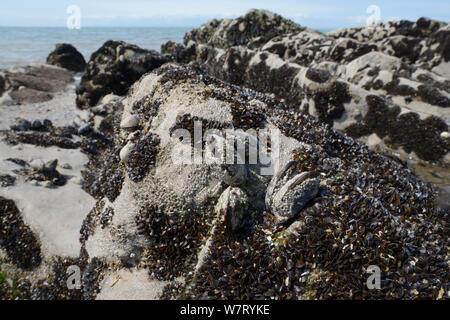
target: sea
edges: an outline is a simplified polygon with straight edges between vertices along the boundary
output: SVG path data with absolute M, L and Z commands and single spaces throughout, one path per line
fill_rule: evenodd
M 122 27 L 118 28 L 112 27 L 86 27 L 71 30 L 67 28 L 51 27 L 0 27 L 0 69 L 6 69 L 17 66 L 23 66 L 32 63 L 44 63 L 49 53 L 54 50 L 56 44 L 61 43 L 69 43 L 75 46 L 84 56 L 86 60 L 89 60 L 91 54 L 101 47 L 103 43 L 109 40 L 122 40 L 129 43 L 137 45 L 142 48 L 160 51 L 161 44 L 171 40 L 177 42 L 182 42 L 185 33 L 194 28 L 190 27 Z

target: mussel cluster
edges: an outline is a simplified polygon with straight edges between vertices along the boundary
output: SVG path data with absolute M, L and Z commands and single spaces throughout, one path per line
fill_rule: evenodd
M 41 251 L 40 244 L 38 239 L 29 227 L 23 220 L 21 214 L 14 202 L 14 201 L 0 197 L 0 245 L 6 252 L 10 260 L 19 267 L 23 269 L 31 269 L 39 266 L 41 262 Z
M 142 180 L 147 174 L 149 169 L 155 166 L 156 159 L 159 149 L 160 140 L 158 136 L 152 133 L 148 133 L 146 136 L 139 140 L 131 151 L 127 161 L 127 168 L 128 176 L 132 181 L 136 183 Z
M 146 236 L 149 242 L 149 246 L 144 254 L 144 259 L 146 266 L 153 277 L 162 280 L 172 280 L 180 276 L 186 275 L 195 266 L 199 249 L 206 240 L 209 233 L 212 227 L 212 221 L 214 214 L 212 210 L 209 214 L 205 211 L 197 210 L 189 213 L 181 211 L 172 216 L 168 215 L 163 208 L 156 205 L 143 209 L 136 219 L 136 222 L 142 234 Z
M 264 110 L 256 108 L 256 114 L 265 114 L 268 121 L 277 126 L 284 135 L 313 146 L 311 150 L 292 154 L 295 169 L 301 172 L 314 172 L 320 179 L 320 189 L 318 195 L 288 224 L 278 224 L 271 213 L 259 212 L 260 219 L 255 220 L 254 231 L 242 238 L 234 239 L 229 237 L 223 226 L 219 225 L 213 235 L 209 255 L 201 269 L 187 278 L 184 285 L 176 284 L 167 287 L 164 298 L 221 299 L 297 299 L 313 298 L 322 299 L 405 299 L 443 298 L 448 290 L 449 269 L 447 214 L 435 209 L 435 193 L 433 187 L 418 178 L 402 164 L 370 151 L 359 143 L 336 132 L 328 126 L 305 114 L 276 107 Z M 263 95 L 253 92 L 251 98 L 246 90 L 229 85 L 197 73 L 197 80 L 208 86 L 212 97 L 228 97 L 226 101 L 234 108 L 238 109 L 252 98 L 270 104 L 270 99 Z M 167 66 L 164 71 L 171 80 L 195 83 L 196 70 Z M 368 268 L 373 265 L 381 268 L 381 290 L 369 290 L 367 286 Z M 246 119 L 246 123 L 257 123 L 257 119 Z

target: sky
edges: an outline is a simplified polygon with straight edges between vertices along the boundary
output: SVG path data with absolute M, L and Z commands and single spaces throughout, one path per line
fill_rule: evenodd
M 91 0 L 0 0 L 0 26 L 53 26 L 65 27 L 70 14 L 67 10 L 69 6 L 74 5 L 80 7 L 81 27 L 99 26 L 130 27 L 140 26 L 144 27 L 171 26 L 195 27 L 213 18 L 232 18 L 245 14 L 250 8 L 266 9 L 282 15 L 304 26 L 317 29 L 328 29 L 359 26 L 364 24 L 369 16 L 376 14 L 375 11 L 366 12 L 369 6 L 374 5 L 379 8 L 380 17 L 382 21 L 406 19 L 411 21 L 423 16 L 447 22 L 450 20 L 450 0 L 444 0 L 333 0 L 279 0 L 275 1 L 261 0 L 224 0 L 220 1 L 204 0 Z

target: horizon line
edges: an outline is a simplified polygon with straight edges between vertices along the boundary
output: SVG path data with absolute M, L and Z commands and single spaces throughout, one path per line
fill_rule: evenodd
M 105 25 L 92 25 L 84 26 L 79 29 L 68 29 L 67 26 L 42 25 L 20 26 L 16 25 L 0 25 L 0 28 L 52 28 L 67 29 L 71 31 L 79 31 L 85 28 L 197 28 L 202 25 L 188 25 L 182 26 L 176 25 L 170 26 L 171 25 L 166 25 L 156 26 L 158 25 L 150 26 L 146 26 L 142 25 L 142 26 L 136 25 L 138 26 L 128 25 L 119 26 Z M 336 30 L 344 28 L 353 28 L 364 27 L 364 25 L 353 26 L 345 27 L 307 27 L 302 25 L 302 26 L 312 30 Z

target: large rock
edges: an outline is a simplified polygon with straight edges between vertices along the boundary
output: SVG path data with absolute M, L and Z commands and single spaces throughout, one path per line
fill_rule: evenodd
M 444 167 L 450 158 L 449 142 L 445 135 L 450 124 L 450 90 L 448 76 L 450 64 L 446 60 L 445 48 L 448 35 L 448 25 L 422 18 L 415 23 L 406 21 L 382 24 L 372 28 L 367 27 L 339 30 L 326 35 L 307 29 L 278 35 L 257 43 L 250 39 L 225 46 L 220 35 L 227 34 L 216 30 L 229 30 L 223 26 L 247 19 L 242 17 L 227 23 L 214 21 L 190 32 L 186 36 L 185 47 L 173 43 L 167 45 L 175 60 L 184 63 L 189 59 L 191 64 L 218 78 L 233 84 L 272 94 L 283 101 L 292 109 L 304 111 L 331 125 L 335 128 L 365 142 L 379 139 L 377 144 L 372 144 L 374 149 L 398 156 L 404 160 L 440 162 Z M 373 106 L 365 100 L 368 95 L 379 98 L 390 112 L 382 115 L 383 111 L 373 113 Z M 380 129 L 389 123 L 396 127 Z M 372 123 L 377 117 L 385 120 Z
M 291 33 L 298 32 L 304 29 L 292 21 L 284 18 L 279 15 L 273 13 L 265 10 L 258 10 L 252 9 L 245 15 L 232 20 L 228 19 L 220 20 L 213 20 L 187 33 L 183 39 L 186 46 L 192 41 L 201 44 L 206 44 L 220 48 L 228 48 L 234 46 L 245 45 L 251 47 L 258 47 L 274 37 Z
M 93 107 L 100 101 L 100 99 L 108 94 L 122 95 L 126 94 L 130 86 L 144 74 L 151 71 L 156 68 L 169 61 L 169 58 L 161 55 L 155 51 L 144 50 L 134 45 L 119 41 L 107 41 L 100 49 L 93 53 L 89 62 L 85 73 L 77 90 L 77 106 L 82 109 Z
M 98 176 L 98 184 L 110 192 L 92 194 L 100 200 L 83 226 L 83 245 L 90 258 L 102 258 L 117 266 L 145 269 L 153 278 L 165 281 L 183 279 L 182 284 L 173 281 L 164 294 L 164 298 L 240 299 L 261 297 L 279 299 L 312 297 L 317 298 L 432 298 L 437 296 L 445 282 L 446 264 L 445 216 L 435 210 L 434 190 L 397 162 L 372 152 L 359 143 L 338 133 L 309 115 L 290 109 L 278 100 L 257 92 L 227 84 L 191 68 L 172 64 L 168 64 L 138 80 L 123 101 L 123 110 L 109 139 L 115 143 L 114 153 L 108 148 L 96 155 L 98 167 L 107 167 L 113 176 L 123 177 L 120 181 Z M 261 157 L 270 161 L 245 162 L 245 171 L 220 161 L 211 155 L 213 143 L 220 142 L 228 130 L 235 134 L 238 129 L 251 136 L 251 129 L 272 129 L 270 149 L 265 149 L 263 136 L 256 136 L 258 146 L 264 150 Z M 370 265 L 378 265 L 391 283 L 381 290 L 370 291 L 361 286 L 361 279 Z M 139 127 L 120 129 L 119 122 L 129 119 L 131 115 L 139 118 Z M 239 187 L 228 187 L 224 172 L 240 176 Z M 132 150 L 125 162 L 119 159 L 119 150 L 130 143 Z M 195 141 L 195 127 L 205 133 L 212 129 L 203 142 Z M 226 213 L 228 224 L 217 218 L 215 207 Z M 426 277 L 429 285 L 423 286 L 422 268 L 429 268 Z M 415 290 L 404 289 L 405 282 Z M 115 189 L 116 197 L 107 197 Z M 242 214 L 242 207 L 246 207 L 246 218 Z M 309 273 L 321 276 L 308 278 Z M 89 170 L 99 170 L 89 165 Z
M 33 65 L 25 67 L 16 68 L 5 71 L 2 77 L 0 74 L 0 87 L 3 78 L 3 90 L 9 93 L 15 104 L 23 104 L 44 102 L 52 99 L 54 94 L 65 90 L 69 84 L 73 82 L 73 72 L 67 70 L 59 67 L 47 65 Z
M 11 92 L 10 95 L 14 102 L 22 105 L 32 103 L 39 103 L 49 101 L 53 99 L 53 95 L 47 92 L 42 92 L 44 91 L 37 90 L 30 88 L 22 87 L 24 88 L 18 88 L 18 89 Z
M 191 62 L 194 58 L 195 52 L 195 45 L 190 46 L 186 49 L 184 45 L 170 41 L 168 41 L 168 42 L 161 45 L 161 53 L 171 55 L 173 60 L 178 62 L 181 63 L 187 63 Z
M 1 97 L 6 89 L 6 79 L 4 75 L 2 74 L 0 74 L 0 95 Z
M 380 23 L 374 26 L 368 26 L 361 27 L 340 29 L 329 32 L 328 35 L 337 38 L 350 38 L 366 42 L 379 41 L 394 36 L 405 36 L 419 38 L 425 38 L 446 24 L 442 22 L 422 17 L 415 22 L 405 20 L 397 21 L 391 21 L 384 23 Z
M 444 162 L 449 153 L 449 140 L 440 135 L 447 131 L 450 123 L 449 99 L 450 90 L 445 79 L 429 71 L 411 67 L 395 57 L 391 57 L 379 52 L 370 52 L 335 70 L 324 63 L 317 64 L 317 68 L 312 67 L 308 68 L 281 59 L 277 54 L 247 49 L 243 47 L 235 47 L 225 50 L 199 45 L 196 52 L 197 59 L 193 63 L 212 75 L 228 82 L 260 91 L 273 93 L 278 98 L 283 100 L 292 109 L 305 111 L 340 130 L 364 141 L 373 134 L 384 140 L 387 150 L 401 150 L 407 154 L 413 154 L 416 159 L 428 161 L 439 161 Z M 371 95 L 386 106 L 374 113 L 375 107 L 365 99 Z M 393 98 L 385 98 L 389 93 Z
M 384 24 L 379 24 L 373 27 L 363 27 L 342 29 L 329 32 L 327 35 L 337 39 L 344 38 L 349 38 L 366 43 L 375 43 L 379 44 L 380 51 L 400 58 L 409 63 L 414 63 L 430 69 L 437 66 L 441 63 L 449 60 L 448 51 L 449 28 L 448 23 L 433 20 L 426 18 L 420 18 L 416 22 L 404 21 L 388 22 Z
M 73 46 L 69 44 L 57 44 L 55 50 L 48 55 L 47 60 L 47 64 L 58 66 L 74 72 L 83 72 L 86 67 L 86 62 L 82 54 Z

